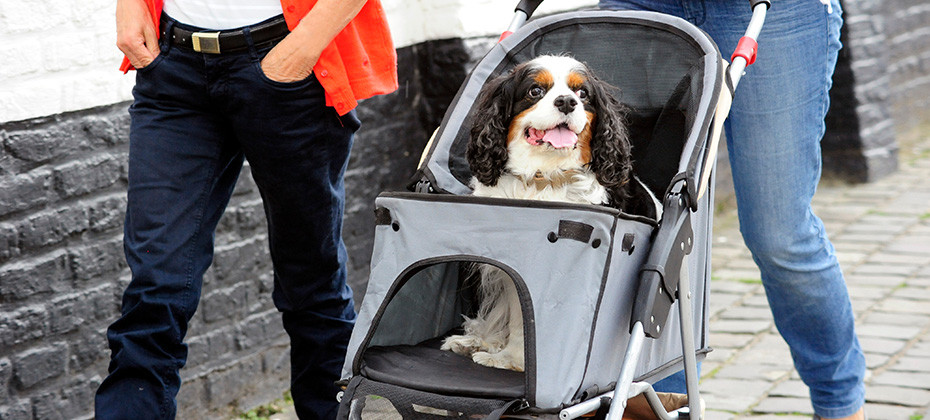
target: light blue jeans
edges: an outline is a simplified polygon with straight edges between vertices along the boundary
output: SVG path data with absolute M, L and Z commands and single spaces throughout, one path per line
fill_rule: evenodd
M 809 388 L 814 411 L 823 418 L 839 418 L 853 414 L 864 404 L 865 361 L 854 328 L 854 318 L 844 278 L 821 220 L 812 213 L 811 204 L 821 173 L 820 141 L 825 131 L 824 119 L 829 105 L 829 91 L 840 45 L 841 7 L 838 0 L 832 0 L 831 11 L 817 0 L 776 0 L 769 11 L 759 42 L 759 57 L 739 83 L 726 126 L 726 133 L 742 235 L 761 271 L 762 279 L 778 330 L 789 345 L 796 369 Z M 702 28 L 713 38 L 727 60 L 744 33 L 751 14 L 749 2 L 743 0 L 600 0 L 601 8 L 651 10 L 679 16 Z

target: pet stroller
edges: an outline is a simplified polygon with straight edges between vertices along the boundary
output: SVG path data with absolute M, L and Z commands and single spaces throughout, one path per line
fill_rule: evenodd
M 599 11 L 570 12 L 527 21 L 541 1 L 522 1 L 510 29 L 468 76 L 426 149 L 409 192 L 382 193 L 375 201 L 376 230 L 370 277 L 342 372 L 339 419 L 496 419 L 504 416 L 571 419 L 590 413 L 620 420 L 629 398 L 643 394 L 658 418 L 685 418 L 701 411 L 695 363 L 710 351 L 707 340 L 714 164 L 718 139 L 739 75 L 754 60 L 755 41 L 770 3 L 750 0 L 754 18 L 729 67 L 715 44 L 703 31 L 676 17 L 649 12 Z M 484 82 L 537 55 L 566 53 L 573 55 L 622 92 L 621 102 L 632 108 L 630 127 L 636 174 L 663 202 L 663 217 L 658 221 L 600 206 L 470 196 L 470 171 L 464 153 L 473 121 L 471 109 Z M 525 372 L 497 369 L 476 364 L 470 358 L 439 349 L 443 338 L 455 332 L 478 305 L 471 266 L 490 263 L 507 273 L 517 288 L 523 313 Z M 650 384 L 684 368 L 689 399 L 688 407 L 665 409 Z

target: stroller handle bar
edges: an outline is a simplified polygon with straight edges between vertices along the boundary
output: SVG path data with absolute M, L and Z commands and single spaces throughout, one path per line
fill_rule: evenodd
M 734 91 L 743 73 L 745 68 L 754 63 L 758 46 L 756 41 L 762 28 L 767 11 L 771 6 L 771 0 L 748 0 L 753 14 L 745 34 L 741 39 L 731 58 L 731 64 L 728 70 L 728 76 Z M 514 16 L 506 30 L 501 35 L 499 42 L 524 25 L 532 16 L 544 0 L 520 0 L 514 11 Z
M 527 18 L 531 16 L 542 2 L 544 0 L 521 0 L 514 11 L 523 11 L 527 16 Z
M 731 81 L 732 88 L 734 91 L 746 67 L 754 63 L 758 47 L 756 41 L 760 33 L 768 10 L 771 5 L 770 1 L 766 0 L 750 0 L 752 8 L 752 16 L 744 36 L 740 40 L 736 49 L 731 57 L 731 64 L 728 70 L 728 74 Z
M 514 11 L 515 13 L 513 18 L 506 31 L 501 34 L 499 41 L 505 38 L 524 25 L 529 18 L 531 17 L 543 0 L 520 0 Z
M 514 11 L 516 15 L 505 33 L 511 33 L 523 25 L 528 20 L 543 1 L 544 0 L 520 0 Z M 751 10 L 755 10 L 757 5 L 765 4 L 767 9 L 771 7 L 771 0 L 749 0 L 750 4 Z

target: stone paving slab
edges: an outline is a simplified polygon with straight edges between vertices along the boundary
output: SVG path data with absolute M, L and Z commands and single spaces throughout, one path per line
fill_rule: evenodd
M 897 405 L 873 403 L 867 402 L 866 405 L 866 410 L 869 416 L 869 420 L 914 420 L 930 418 L 930 416 L 917 417 L 915 416 L 920 416 L 921 410 L 912 407 L 908 407 Z
M 899 371 L 889 370 L 875 375 L 872 380 L 872 384 L 881 385 L 893 385 L 910 388 L 921 389 L 930 391 L 930 374 L 925 372 L 917 372 L 910 370 L 904 371 Z M 928 396 L 930 396 L 930 392 L 928 392 Z M 926 403 L 930 403 L 929 399 Z
M 930 391 L 903 387 L 875 385 L 867 388 L 867 400 L 870 402 L 904 406 L 911 407 L 925 407 L 930 405 Z
M 930 419 L 930 401 L 925 393 L 930 389 L 930 196 L 926 180 L 930 178 L 929 140 L 925 140 L 918 149 L 924 158 L 903 166 L 900 172 L 867 186 L 825 182 L 814 199 L 815 212 L 824 220 L 849 284 L 860 340 L 867 357 L 867 407 L 871 419 L 907 420 Z M 741 299 L 727 300 L 730 306 L 713 313 L 710 323 L 711 332 L 710 345 L 726 347 L 731 350 L 712 378 L 705 376 L 701 384 L 702 392 L 717 397 L 725 391 L 741 392 L 740 398 L 708 401 L 708 408 L 719 418 L 726 418 L 719 411 L 730 413 L 733 419 L 774 419 L 809 418 L 811 409 L 806 387 L 792 370 L 788 378 L 765 375 L 766 365 L 779 358 L 791 370 L 790 357 L 786 350 L 761 350 L 777 341 L 762 339 L 767 334 L 778 338 L 773 327 L 768 332 L 753 323 L 770 319 L 763 289 L 745 288 Z M 736 225 L 715 222 L 713 261 L 712 299 L 717 290 L 729 290 L 756 274 L 747 251 L 740 249 L 741 239 Z M 733 378 L 753 379 L 753 387 L 735 391 Z M 747 394 L 755 393 L 756 401 L 743 408 Z M 717 253 L 718 244 L 725 244 L 726 252 Z M 758 380 L 768 380 L 768 387 L 763 386 Z M 753 334 L 757 339 L 746 338 L 745 334 Z
M 808 388 L 806 386 L 801 380 L 788 380 L 780 383 L 770 390 L 769 396 L 802 398 L 807 398 L 809 394 Z
M 753 407 L 753 412 L 760 413 L 783 414 L 787 413 L 796 414 L 803 414 L 806 418 L 813 415 L 813 409 L 809 400 L 805 397 L 765 397 L 760 403 Z
M 895 365 L 891 366 L 889 370 L 896 371 L 921 372 L 930 374 L 930 358 L 916 357 L 905 356 L 898 359 Z

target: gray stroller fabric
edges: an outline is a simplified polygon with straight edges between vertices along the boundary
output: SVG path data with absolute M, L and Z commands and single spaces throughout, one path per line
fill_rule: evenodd
M 539 54 L 569 54 L 591 66 L 599 77 L 620 88 L 620 101 L 634 109 L 630 120 L 636 173 L 661 199 L 674 185 L 683 186 L 690 197 L 697 197 L 698 177 L 705 164 L 708 131 L 721 87 L 721 58 L 715 44 L 702 31 L 678 18 L 647 12 L 590 11 L 556 15 L 532 21 L 492 49 L 470 75 L 446 115 L 418 171 L 418 178 L 445 194 L 385 193 L 376 200 L 377 224 L 370 277 L 341 375 L 349 383 L 339 418 L 360 418 L 366 403 L 412 413 L 424 404 L 448 415 L 403 414 L 402 418 L 467 418 L 470 413 L 486 413 L 516 399 L 532 411 L 550 412 L 614 388 L 630 337 L 631 316 L 640 269 L 649 254 L 657 222 L 601 206 L 471 197 L 470 175 L 464 153 L 471 125 L 471 107 L 482 85 L 493 76 Z M 465 316 L 473 316 L 478 305 L 473 273 L 475 264 L 493 264 L 511 277 L 520 297 L 524 324 L 525 373 L 482 367 L 466 357 L 438 350 L 443 337 L 458 333 Z M 707 344 L 707 304 L 711 240 L 713 187 L 692 205 L 693 250 L 684 265 L 693 295 L 694 346 L 699 357 L 710 350 Z M 661 337 L 645 340 L 635 379 L 654 382 L 682 368 L 681 326 L 676 302 Z M 483 408 L 472 411 L 460 409 L 470 401 Z
M 458 196 L 401 193 L 384 194 L 375 201 L 379 210 L 390 215 L 390 222 L 377 227 L 371 277 L 351 341 L 343 373 L 345 378 L 360 374 L 425 391 L 472 397 L 513 398 L 513 374 L 522 379 L 522 398 L 540 408 L 554 408 L 570 402 L 593 385 L 606 390 L 616 378 L 629 335 L 629 320 L 640 266 L 649 250 L 654 223 L 644 218 L 625 215 L 607 207 Z M 474 384 L 459 370 L 434 384 L 436 375 L 417 377 L 417 372 L 439 369 L 440 378 L 451 371 L 455 356 L 462 359 L 456 367 L 471 366 L 474 376 L 487 375 L 489 369 L 451 353 L 439 363 L 426 357 L 421 362 L 407 356 L 419 345 L 421 355 L 438 346 L 435 340 L 459 325 L 470 304 L 467 273 L 460 266 L 476 262 L 494 264 L 509 274 L 517 286 L 524 308 L 526 373 L 497 370 L 504 379 L 485 378 Z M 677 320 L 671 320 L 663 337 L 648 342 L 637 376 L 654 381 L 667 374 L 681 356 L 680 337 L 676 334 Z M 706 297 L 703 279 L 707 269 L 706 247 L 697 247 L 689 262 L 694 295 Z M 695 337 L 695 347 L 706 352 L 706 298 L 696 299 L 694 324 L 702 327 Z M 568 237 L 549 238 L 568 222 L 585 225 L 591 232 L 586 241 Z M 709 241 L 709 217 L 699 217 L 695 227 L 701 241 Z M 398 379 L 402 374 L 384 371 L 391 363 L 404 364 L 411 375 Z M 384 356 L 393 345 L 394 359 Z M 373 361 L 365 361 L 371 351 Z

